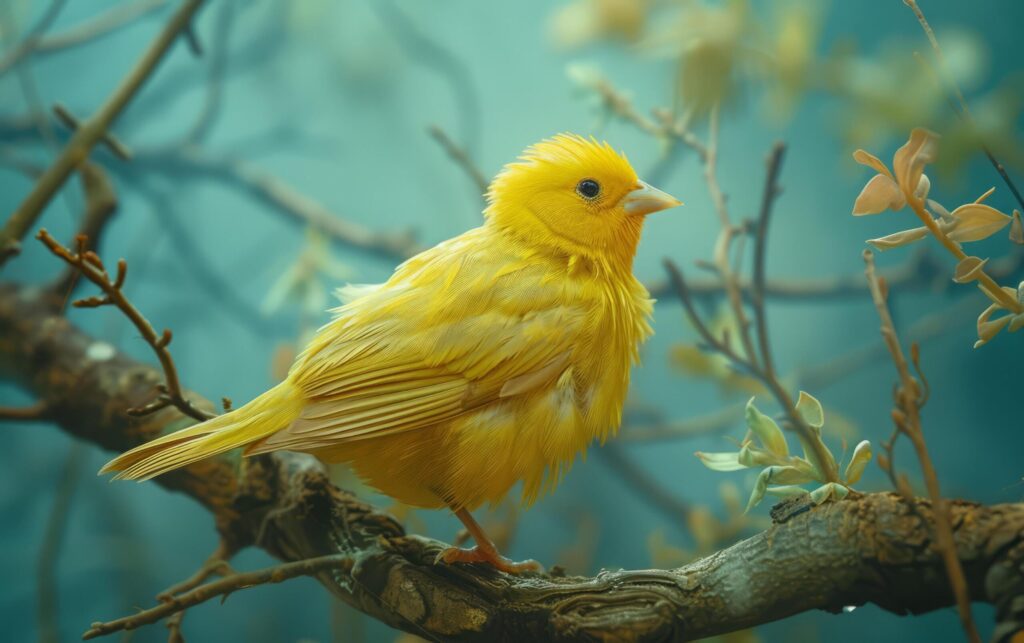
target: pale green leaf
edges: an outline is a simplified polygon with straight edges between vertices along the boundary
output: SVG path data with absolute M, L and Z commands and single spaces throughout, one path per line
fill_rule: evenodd
M 804 391 L 800 391 L 796 405 L 796 410 L 807 424 L 819 430 L 824 425 L 824 412 L 821 404 L 815 397 Z
M 766 492 L 770 474 L 770 469 L 764 469 L 759 475 L 749 498 L 745 513 L 749 512 L 753 508 L 762 500 Z
M 769 451 L 760 448 L 748 441 L 741 448 L 738 458 L 739 463 L 745 467 L 753 468 L 767 466 L 777 465 L 785 463 L 785 458 L 780 457 Z
M 817 505 L 822 503 L 830 499 L 837 500 L 841 500 L 847 496 L 849 492 L 848 488 L 839 484 L 830 482 L 825 484 L 810 492 L 811 500 Z
M 844 479 L 847 485 L 851 485 L 857 483 L 863 474 L 867 464 L 872 459 L 872 449 L 869 441 L 865 440 L 859 443 L 855 448 L 850 461 L 846 468 L 844 475 Z
M 759 440 L 764 447 L 774 454 L 783 457 L 787 456 L 789 451 L 783 432 L 771 418 L 761 412 L 754 404 L 753 396 L 747 403 L 745 413 L 746 424 L 751 431 Z
M 799 486 L 791 485 L 786 485 L 784 486 L 774 486 L 766 488 L 766 494 L 778 497 L 787 498 L 800 497 L 808 494 L 807 490 Z
M 707 453 L 698 451 L 695 454 L 707 468 L 715 471 L 726 472 L 734 471 L 742 469 L 746 467 L 738 461 L 739 452 L 727 452 Z
M 814 475 L 793 466 L 771 466 L 765 470 L 769 473 L 767 483 L 789 485 L 796 485 L 811 482 L 816 479 Z

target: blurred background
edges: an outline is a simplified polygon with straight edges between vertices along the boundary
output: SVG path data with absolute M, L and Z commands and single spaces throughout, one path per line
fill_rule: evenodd
M 864 241 L 916 225 L 909 210 L 866 219 L 850 217 L 853 201 L 872 173 L 850 157 L 861 146 L 887 161 L 916 125 L 943 135 L 930 196 L 951 209 L 996 186 L 987 203 L 1008 214 L 1016 204 L 925 64 L 932 54 L 914 14 L 899 0 L 863 2 L 666 0 L 486 3 L 469 0 L 210 0 L 194 25 L 202 56 L 180 41 L 112 130 L 136 155 L 127 163 L 98 147 L 93 157 L 113 182 L 121 206 L 99 251 L 110 262 L 125 256 L 132 269 L 125 289 L 156 327 L 174 329 L 173 353 L 185 385 L 213 399 L 247 400 L 280 379 L 307 334 L 327 319 L 337 285 L 382 281 L 414 245 L 432 245 L 481 223 L 481 192 L 466 163 L 488 179 L 528 145 L 563 130 L 596 135 L 625 152 L 644 179 L 683 199 L 687 206 L 649 219 L 634 271 L 647 284 L 663 281 L 662 258 L 671 256 L 697 281 L 712 279 L 693 264 L 710 258 L 720 228 L 697 156 L 658 128 L 657 108 L 707 142 L 712 114 L 719 122 L 718 177 L 735 222 L 757 215 L 767 154 L 774 140 L 789 144 L 767 254 L 768 275 L 797 294 L 768 301 L 771 341 L 787 386 L 812 392 L 826 408 L 825 438 L 837 456 L 865 438 L 876 445 L 889 436 L 893 368 L 879 341 L 877 316 L 862 285 Z M 620 439 L 579 462 L 557 490 L 525 513 L 511 500 L 479 517 L 507 543 L 507 555 L 563 565 L 572 573 L 680 565 L 764 528 L 770 502 L 741 516 L 756 472 L 718 473 L 702 467 L 694 450 L 724 451 L 743 436 L 742 405 L 753 394 L 767 413 L 777 410 L 756 385 L 700 351 L 677 300 L 668 295 L 655 307 L 655 337 L 643 349 Z M 217 544 L 210 515 L 195 503 L 152 484 L 108 484 L 93 475 L 111 454 L 80 445 L 52 426 L 6 426 L 0 483 L 0 616 L 8 640 L 77 640 L 89 623 L 128 614 L 195 569 Z M 1021 500 L 1020 336 L 1006 334 L 975 350 L 975 319 L 988 303 L 976 290 L 949 281 L 954 261 L 928 240 L 878 256 L 879 266 L 912 274 L 891 299 L 897 325 L 906 340 L 918 339 L 933 395 L 924 411 L 925 430 L 945 495 L 993 503 Z M 0 212 L 11 213 L 69 134 L 49 111 L 58 102 L 81 119 L 97 108 L 136 61 L 179 3 L 157 0 L 113 2 L 3 0 L 0 11 Z M 947 55 L 946 71 L 963 89 L 981 134 L 1014 178 L 1024 168 L 1020 36 L 1024 5 L 1014 0 L 921 2 Z M 190 610 L 183 628 L 189 640 L 304 641 L 412 640 L 335 603 L 313 580 L 258 587 Z M 903 619 L 867 605 L 845 614 L 810 613 L 729 637 L 733 641 L 962 640 L 954 609 Z M 73 321 L 142 360 L 153 360 L 150 350 L 116 309 L 73 310 Z M 61 240 L 72 235 L 86 201 L 77 177 L 52 201 L 40 222 Z M 5 266 L 5 280 L 42 284 L 62 268 L 36 241 L 27 240 L 22 255 Z M 460 525 L 448 514 L 393 507 L 411 530 L 450 542 Z M 1004 261 L 1003 285 L 1015 285 L 1024 275 L 1018 250 L 1003 231 L 971 250 Z M 360 248 L 309 221 L 338 218 L 372 232 Z M 887 490 L 888 479 L 872 462 L 858 489 Z M 249 569 L 273 562 L 259 550 L 241 553 L 235 568 Z M 338 470 L 339 481 L 383 507 L 392 505 Z M 898 461 L 920 491 L 920 478 L 910 450 L 899 449 Z M 155 625 L 130 634 L 133 641 L 164 641 L 167 631 Z M 17 50 L 43 19 L 49 23 L 32 52 Z M 727 326 L 716 296 L 701 296 L 705 312 Z M 5 384 L 2 404 L 28 404 L 32 398 Z M 983 637 L 992 629 L 989 606 L 975 606 Z M 923 271 L 922 249 L 940 270 Z

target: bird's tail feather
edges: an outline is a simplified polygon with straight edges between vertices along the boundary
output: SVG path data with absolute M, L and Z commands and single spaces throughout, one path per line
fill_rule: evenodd
M 242 407 L 193 426 L 167 435 L 127 451 L 105 465 L 99 473 L 118 472 L 114 479 L 129 479 L 143 481 L 198 461 L 262 439 L 288 426 L 301 412 L 304 402 L 301 392 L 289 381 L 285 380 Z

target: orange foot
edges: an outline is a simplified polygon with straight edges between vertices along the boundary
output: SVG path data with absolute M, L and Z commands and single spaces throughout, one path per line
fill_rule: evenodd
M 536 560 L 528 560 L 520 562 L 515 562 L 499 554 L 495 551 L 484 549 L 477 546 L 467 549 L 452 547 L 447 548 L 438 554 L 435 563 L 443 562 L 448 564 L 457 563 L 486 563 L 499 570 L 511 574 L 517 574 L 528 571 L 543 571 L 543 567 Z

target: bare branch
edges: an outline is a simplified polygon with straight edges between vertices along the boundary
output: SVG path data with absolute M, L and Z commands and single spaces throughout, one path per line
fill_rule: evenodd
M 74 442 L 71 447 L 60 473 L 54 498 L 47 521 L 37 560 L 37 578 L 38 596 L 37 619 L 40 635 L 38 640 L 42 643 L 55 643 L 60 640 L 58 628 L 58 559 L 67 528 L 67 519 L 71 509 L 72 499 L 78 487 L 84 463 L 85 448 L 81 442 Z
M 42 35 L 29 50 L 21 55 L 39 56 L 58 52 L 94 41 L 167 5 L 169 0 L 140 0 L 132 3 L 119 4 L 92 18 L 58 33 L 50 35 Z M 0 74 L 4 71 L 9 64 L 6 60 L 0 63 Z
M 923 30 L 939 63 L 940 75 L 944 80 L 951 95 L 956 99 L 956 103 L 953 107 L 959 117 L 967 124 L 971 131 L 979 140 L 980 146 L 991 164 L 1000 176 L 1011 192 L 1022 210 L 1024 210 L 1024 198 L 1002 163 L 998 161 L 987 144 L 981 137 L 975 122 L 961 90 L 954 79 L 950 76 L 944 54 L 934 33 L 923 12 L 915 0 L 904 0 L 905 4 L 913 11 Z
M 478 194 L 484 202 L 489 182 L 482 172 L 471 159 L 465 149 L 456 144 L 441 127 L 435 124 L 427 128 L 431 136 L 442 148 L 446 153 L 464 172 L 474 185 Z
M 221 597 L 224 601 L 231 593 L 257 585 L 281 582 L 299 576 L 312 576 L 328 570 L 337 570 L 344 573 L 351 571 L 354 559 L 344 555 L 334 554 L 321 557 L 281 564 L 250 572 L 230 574 L 216 581 L 199 585 L 193 589 L 176 595 L 154 607 L 114 621 L 93 623 L 90 629 L 85 632 L 82 638 L 87 640 L 119 631 L 134 629 L 142 625 L 154 623 L 173 614 L 182 613 L 189 608 L 214 598 Z
M 33 51 L 46 32 L 57 18 L 64 7 L 66 0 L 52 0 L 47 9 L 36 25 L 20 43 L 14 46 L 6 56 L 0 60 L 0 76 L 19 63 L 22 59 Z
M 717 160 L 717 108 L 711 111 L 711 137 L 708 147 L 705 177 L 722 226 L 715 252 L 713 267 L 722 279 L 743 349 L 742 353 L 733 347 L 730 337 L 716 337 L 696 309 L 692 292 L 681 271 L 670 259 L 664 261 L 671 285 L 682 302 L 688 318 L 708 348 L 718 352 L 731 361 L 735 367 L 761 381 L 773 396 L 787 418 L 790 429 L 797 433 L 808 452 L 809 459 L 828 482 L 837 482 L 839 478 L 834 461 L 814 431 L 797 410 L 792 396 L 781 383 L 770 360 L 764 305 L 764 277 L 765 239 L 756 241 L 755 255 L 758 262 L 754 267 L 754 313 L 762 349 L 762 360 L 757 358 L 736 276 L 729 261 L 729 247 L 738 229 L 731 224 L 724 195 L 719 188 L 715 172 Z M 757 235 L 762 238 L 767 234 L 767 223 L 774 198 L 779 189 L 777 183 L 779 165 L 783 157 L 784 147 L 779 143 L 770 154 L 767 181 Z
M 132 156 L 131 152 L 116 136 L 109 132 L 103 134 L 100 140 L 114 156 L 123 161 L 129 161 Z M 69 109 L 60 103 L 56 103 L 52 108 L 55 116 L 66 128 L 73 132 L 79 129 L 81 125 L 80 120 L 71 113 Z
M 202 4 L 204 0 L 184 0 L 178 10 L 121 83 L 94 114 L 82 122 L 60 154 L 39 179 L 33 188 L 9 218 L 0 233 L 0 265 L 19 251 L 21 240 L 29 231 L 46 206 L 72 173 L 90 153 L 93 147 L 102 140 L 113 123 L 155 70 L 182 30 L 186 28 Z
M 767 161 L 767 171 L 755 238 L 754 262 L 751 300 L 757 329 L 758 341 L 761 352 L 764 371 L 770 376 L 774 376 L 775 372 L 768 335 L 765 304 L 765 271 L 768 225 L 775 199 L 781 191 L 778 185 L 778 178 L 785 149 L 783 143 L 776 143 Z
M 18 422 L 33 421 L 45 421 L 50 419 L 49 414 L 50 408 L 45 402 L 41 401 L 24 407 L 0 407 L 0 421 L 14 421 Z
M 980 643 L 981 639 L 974 622 L 970 606 L 970 596 L 965 573 L 958 556 L 948 504 L 942 497 L 936 472 L 927 449 L 920 418 L 920 411 L 924 398 L 919 383 L 913 376 L 900 344 L 887 302 L 887 294 L 884 284 L 876 275 L 873 254 L 870 250 L 865 250 L 863 255 L 866 266 L 865 273 L 871 289 L 872 298 L 881 321 L 881 332 L 897 370 L 899 381 L 894 393 L 896 405 L 893 416 L 898 431 L 908 437 L 913 445 L 918 458 L 933 507 L 935 536 L 957 604 L 961 622 L 968 639 L 973 643 Z M 889 450 L 889 462 L 890 476 L 895 478 L 892 463 L 891 438 Z M 915 368 L 919 368 L 917 361 L 918 351 L 915 346 L 912 350 Z M 904 486 L 897 481 L 898 488 Z
M 627 421 L 616 440 L 620 442 L 651 442 L 700 436 L 720 432 L 743 421 L 744 405 L 727 406 L 704 415 L 678 420 L 666 420 L 644 423 Z
M 178 374 L 172 357 L 167 347 L 172 339 L 172 332 L 167 328 L 159 336 L 148 321 L 123 293 L 123 287 L 127 272 L 127 262 L 123 259 L 119 260 L 116 278 L 112 279 L 98 256 L 94 252 L 85 250 L 86 238 L 80 235 L 78 239 L 78 251 L 73 253 L 54 239 L 45 229 L 41 229 L 37 236 L 52 253 L 63 260 L 100 288 L 104 295 L 77 300 L 72 305 L 87 308 L 112 305 L 119 309 L 132 323 L 156 355 L 163 369 L 166 384 L 160 390 L 162 395 L 144 407 L 128 410 L 135 415 L 144 415 L 172 405 L 183 413 L 200 421 L 214 417 L 215 414 L 199 409 L 183 396 Z

